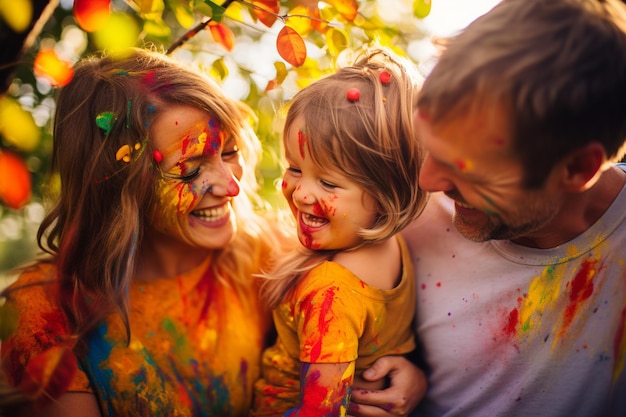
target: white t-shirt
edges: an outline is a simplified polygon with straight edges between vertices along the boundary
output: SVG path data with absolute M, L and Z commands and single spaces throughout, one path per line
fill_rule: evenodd
M 472 242 L 462 237 L 452 225 L 453 202 L 441 193 L 434 194 L 423 215 L 403 233 L 413 255 L 417 280 L 417 330 L 429 371 L 429 390 L 414 416 L 475 417 L 626 417 L 626 217 L 626 188 L 624 188 L 608 210 L 586 233 L 556 248 L 542 250 L 520 246 L 507 241 Z

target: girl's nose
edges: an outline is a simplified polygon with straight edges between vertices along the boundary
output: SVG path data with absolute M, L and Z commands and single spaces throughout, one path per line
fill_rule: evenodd
M 315 201 L 315 196 L 311 193 L 310 188 L 301 182 L 299 182 L 296 186 L 292 194 L 293 201 L 297 203 L 302 205 L 307 204 L 313 204 Z

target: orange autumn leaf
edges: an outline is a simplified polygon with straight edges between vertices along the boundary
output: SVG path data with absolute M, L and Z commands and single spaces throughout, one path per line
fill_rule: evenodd
M 356 18 L 358 11 L 358 5 L 357 0 L 325 0 L 325 2 L 329 4 L 335 8 L 345 19 L 351 22 Z
M 79 26 L 84 30 L 88 32 L 92 32 L 101 28 L 107 21 L 110 15 L 110 6 L 111 0 L 75 0 L 73 4 L 73 14 Z
M 71 346 L 54 346 L 40 354 L 30 361 L 25 370 L 24 378 L 18 388 L 26 395 L 39 403 L 45 403 L 50 400 L 60 397 L 69 387 L 73 380 L 78 368 L 77 360 L 72 350 Z
M 305 43 L 302 37 L 292 28 L 288 26 L 284 26 L 279 33 L 277 38 L 276 45 L 279 55 L 287 62 L 296 67 L 301 66 L 305 61 L 307 53 Z
M 225 47 L 227 51 L 231 51 L 234 45 L 235 36 L 231 29 L 223 23 L 219 22 L 211 21 L 209 24 L 209 29 L 213 39 L 216 43 L 220 44 Z
M 34 71 L 35 75 L 48 79 L 53 86 L 63 86 L 69 83 L 73 77 L 74 73 L 72 66 L 70 63 L 59 58 L 55 51 L 51 49 L 46 49 L 40 51 L 37 55 L 34 62 Z
M 20 209 L 30 200 L 32 188 L 32 184 L 31 175 L 24 161 L 18 155 L 8 151 L 0 151 L 0 200 L 7 206 L 14 209 Z
M 253 13 L 265 26 L 270 27 L 273 25 L 277 18 L 277 16 L 280 10 L 280 0 L 253 0 L 252 3 L 255 7 L 253 9 Z

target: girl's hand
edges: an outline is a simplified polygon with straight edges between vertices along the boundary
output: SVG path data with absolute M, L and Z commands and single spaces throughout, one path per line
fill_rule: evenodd
M 362 373 L 361 378 L 366 381 L 374 381 L 389 377 L 389 387 L 383 390 L 375 390 L 359 389 L 359 378 L 355 379 L 352 389 L 351 401 L 349 411 L 350 415 L 358 417 L 391 416 L 407 416 L 417 405 L 426 393 L 427 383 L 424 372 L 407 359 L 401 356 L 387 356 L 378 359 L 373 365 Z

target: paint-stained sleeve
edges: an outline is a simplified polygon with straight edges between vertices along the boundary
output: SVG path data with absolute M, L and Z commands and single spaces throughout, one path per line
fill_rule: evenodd
M 344 285 L 342 277 L 350 272 L 344 268 L 332 262 L 328 262 L 311 271 L 305 279 L 304 285 L 300 285 L 298 290 L 295 316 L 300 346 L 300 361 L 314 363 L 335 363 L 355 361 L 358 355 L 358 343 L 363 331 L 364 313 L 360 295 L 353 291 L 349 285 Z
M 61 356 L 61 361 L 56 363 L 61 352 L 71 353 L 73 342 L 69 335 L 69 327 L 65 315 L 53 304 L 55 284 L 38 284 L 52 275 L 50 266 L 42 265 L 23 273 L 11 288 L 24 287 L 10 293 L 6 303 L 9 314 L 2 319 L 15 320 L 15 330 L 8 338 L 2 341 L 1 347 L 2 367 L 10 384 L 14 386 L 34 382 L 28 380 L 27 374 L 31 373 L 35 383 L 39 379 L 44 381 L 44 389 L 53 391 L 66 386 L 68 391 L 83 392 L 92 392 L 86 375 L 76 367 L 76 361 L 68 361 L 66 356 Z M 48 377 L 52 378 L 48 382 L 49 386 L 45 386 L 45 382 Z M 57 364 L 51 368 L 45 362 Z M 69 365 L 74 369 L 63 369 Z M 72 380 L 62 380 L 68 377 Z M 48 375 L 44 371 L 53 373 Z

